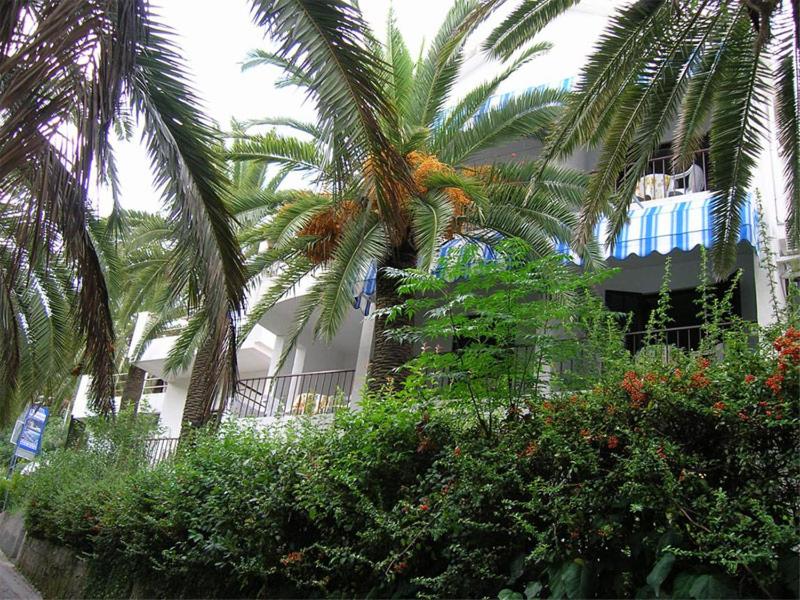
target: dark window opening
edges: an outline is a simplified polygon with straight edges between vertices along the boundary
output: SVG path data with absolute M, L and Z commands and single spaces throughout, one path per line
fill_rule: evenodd
M 695 288 L 671 290 L 666 337 L 667 343 L 686 349 L 697 349 L 702 335 L 700 328 L 702 324 L 699 289 Z M 605 294 L 605 304 L 609 310 L 630 316 L 626 345 L 630 351 L 635 351 L 643 345 L 645 332 L 651 315 L 658 305 L 658 293 L 645 294 L 625 291 L 607 290 Z M 737 283 L 731 298 L 731 310 L 734 316 L 741 317 L 741 289 Z M 712 286 L 710 292 L 712 297 L 721 298 L 730 289 L 731 281 L 729 280 Z

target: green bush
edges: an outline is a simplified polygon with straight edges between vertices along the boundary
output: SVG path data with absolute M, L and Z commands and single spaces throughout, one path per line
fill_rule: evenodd
M 705 343 L 695 352 L 670 351 L 668 360 L 659 344 L 633 358 L 621 351 L 621 335 L 600 309 L 580 313 L 575 329 L 598 355 L 590 380 L 569 381 L 552 376 L 546 387 L 535 370 L 514 367 L 512 381 L 532 379 L 535 384 L 513 394 L 486 374 L 509 373 L 514 355 L 486 341 L 512 329 L 503 320 L 500 298 L 471 306 L 469 318 L 450 320 L 475 336 L 454 367 L 441 365 L 453 359 L 430 352 L 411 364 L 408 384 L 364 399 L 360 411 L 338 413 L 330 427 L 317 427 L 310 418 L 264 432 L 232 427 L 198 436 L 192 447 L 154 468 L 132 468 L 120 473 L 83 455 L 66 453 L 34 474 L 27 517 L 30 532 L 91 553 L 97 588 L 92 595 L 124 596 L 135 580 L 143 596 L 230 597 L 524 597 L 793 597 L 797 589 L 800 361 L 800 332 L 790 325 L 770 332 L 753 331 L 741 323 L 723 333 L 717 325 L 726 316 L 725 298 L 714 300 Z M 580 302 L 583 284 L 554 261 L 533 268 L 507 263 L 499 270 L 510 286 L 529 284 L 536 268 L 558 271 L 562 283 L 527 299 L 544 311 L 561 310 L 555 303 Z M 546 353 L 556 352 L 548 336 L 520 325 Z M 402 333 L 424 341 L 443 332 L 433 328 Z M 521 318 L 515 302 L 506 304 L 508 321 Z M 528 325 L 538 317 L 524 307 Z
M 117 416 L 115 420 L 96 419 L 91 421 L 79 450 L 60 448 L 50 449 L 40 457 L 38 467 L 31 475 L 21 477 L 15 491 L 18 501 L 25 504 L 27 527 L 32 535 L 65 544 L 81 550 L 90 550 L 92 546 L 90 539 L 98 530 L 98 519 L 107 503 L 112 503 L 127 490 L 129 476 L 147 464 L 145 440 L 154 434 L 154 424 L 126 413 Z

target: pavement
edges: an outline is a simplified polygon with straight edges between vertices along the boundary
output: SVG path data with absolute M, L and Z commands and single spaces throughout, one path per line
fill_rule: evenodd
M 0 600 L 5 600 L 32 599 L 41 600 L 42 596 L 17 570 L 4 554 L 0 551 Z

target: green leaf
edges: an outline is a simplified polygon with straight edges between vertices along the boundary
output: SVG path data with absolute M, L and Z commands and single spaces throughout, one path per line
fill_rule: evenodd
M 646 579 L 647 583 L 652 587 L 657 597 L 661 597 L 661 586 L 670 573 L 675 560 L 675 555 L 668 552 L 663 555 L 656 563 Z
M 499 592 L 498 596 L 498 600 L 524 600 L 523 595 L 518 592 L 508 589 L 504 589 Z
M 533 600 L 539 598 L 541 594 L 543 587 L 541 583 L 537 581 L 533 582 L 529 582 L 525 589 L 524 593 L 526 600 Z

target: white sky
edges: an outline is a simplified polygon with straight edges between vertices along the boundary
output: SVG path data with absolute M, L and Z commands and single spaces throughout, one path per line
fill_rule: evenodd
M 261 117 L 289 116 L 308 119 L 313 118 L 313 108 L 303 104 L 303 94 L 295 89 L 274 89 L 273 83 L 280 75 L 278 68 L 259 67 L 242 73 L 240 65 L 249 50 L 267 46 L 262 31 L 251 23 L 248 0 L 161 0 L 159 11 L 165 21 L 177 31 L 198 94 L 203 101 L 207 114 L 225 128 L 233 117 L 242 120 Z M 536 60 L 507 82 L 500 91 L 522 90 L 532 85 L 557 83 L 562 79 L 576 74 L 583 60 L 601 31 L 608 13 L 621 0 L 585 0 L 578 9 L 554 22 L 538 39 L 554 42 L 555 48 L 546 57 Z M 361 0 L 362 11 L 379 39 L 383 39 L 389 6 L 393 6 L 398 24 L 412 53 L 416 57 L 423 41 L 432 38 L 452 3 L 447 0 Z M 156 211 L 161 207 L 160 195 L 153 188 L 148 159 L 138 139 L 116 144 L 121 186 L 121 202 L 125 208 Z M 464 83 L 456 88 L 455 96 L 491 76 L 492 66 L 484 62 L 475 49 L 467 47 L 470 57 L 465 66 Z M 98 193 L 100 214 L 107 214 L 111 205 L 109 193 L 101 189 Z

